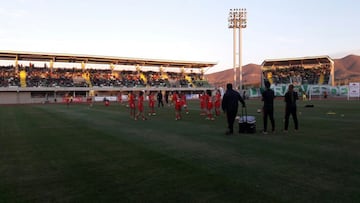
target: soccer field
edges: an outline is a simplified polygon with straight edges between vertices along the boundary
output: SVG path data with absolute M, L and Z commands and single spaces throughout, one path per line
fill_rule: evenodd
M 107 107 L 102 104 L 97 104 L 90 108 L 84 104 L 72 105 L 68 108 L 62 104 L 26 105 L 10 105 L 0 106 L 0 202 L 170 202 L 360 202 L 360 105 L 359 101 L 302 101 L 298 102 L 299 132 L 294 132 L 291 119 L 288 133 L 283 133 L 284 101 L 276 100 L 275 107 L 276 133 L 265 135 L 261 134 L 262 124 L 261 114 L 256 112 L 261 106 L 260 100 L 247 100 L 248 114 L 256 116 L 258 134 L 237 134 L 225 137 L 226 125 L 224 114 L 212 121 L 200 116 L 199 103 L 194 101 L 189 103 L 190 115 L 183 114 L 183 119 L 176 122 L 173 107 L 156 108 L 157 114 L 144 121 L 130 119 L 129 110 L 125 105 L 113 104 Z M 313 104 L 315 108 L 305 108 L 305 104 Z

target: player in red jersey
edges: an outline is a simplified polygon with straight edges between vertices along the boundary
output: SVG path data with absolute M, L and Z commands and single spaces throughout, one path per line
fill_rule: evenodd
M 73 101 L 73 97 L 69 95 L 67 95 L 65 99 L 67 106 L 68 108 L 70 105 Z
M 221 103 L 221 94 L 220 90 L 217 90 L 215 96 L 215 112 L 216 116 L 220 116 L 220 112 L 222 111 L 220 111 Z
M 203 93 L 199 94 L 200 105 L 200 109 L 201 109 L 200 115 L 206 115 L 206 103 L 205 98 L 206 100 L 205 96 L 206 98 L 205 94 L 206 95 L 204 91 Z
M 214 120 L 213 113 L 212 114 L 213 105 L 213 101 L 212 94 L 211 90 L 207 90 L 206 93 L 205 99 L 206 103 L 207 117 L 206 119 L 209 120 Z
M 68 108 L 70 104 L 70 98 L 67 94 L 65 97 L 65 102 L 67 106 Z
M 182 102 L 180 97 L 179 96 L 178 91 L 175 91 L 172 96 L 172 101 L 174 102 L 175 110 L 175 120 L 180 120 L 181 118 L 181 112 Z
M 104 97 L 103 102 L 104 100 L 104 105 L 107 106 L 111 105 L 110 104 L 110 102 L 108 98 Z
M 135 110 L 136 112 L 135 103 L 135 98 L 133 93 L 131 92 L 129 92 L 128 95 L 128 103 L 130 110 L 130 118 L 135 118 Z
M 92 99 L 91 95 L 90 97 L 89 95 L 86 100 L 89 108 L 93 106 Z
M 184 93 L 182 93 L 181 96 L 182 107 L 184 108 L 186 114 L 190 114 L 189 113 L 187 106 L 186 94 Z
M 138 113 L 136 115 L 135 119 L 136 121 L 141 114 L 142 119 L 145 120 L 146 120 L 146 118 L 144 114 L 144 104 L 143 106 L 144 98 L 144 92 L 142 91 L 140 91 L 138 96 L 137 101 Z
M 150 92 L 149 97 L 149 106 L 150 110 L 148 114 L 149 116 L 154 115 L 156 115 L 154 105 L 155 107 L 155 96 L 153 92 Z

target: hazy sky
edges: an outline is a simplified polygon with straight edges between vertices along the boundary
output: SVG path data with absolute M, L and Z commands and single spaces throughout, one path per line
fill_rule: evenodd
M 268 59 L 322 55 L 340 56 L 345 53 L 354 52 L 360 54 L 360 0 L 354 0 L 246 0 L 107 0 L 1 0 L 0 7 L 0 50 L 5 50 L 104 55 L 124 57 L 130 57 L 217 62 L 217 66 L 207 72 L 212 72 L 232 68 L 233 64 L 233 39 L 232 30 L 228 29 L 228 17 L 230 8 L 246 8 L 248 12 L 247 17 L 248 21 L 247 28 L 243 30 L 243 65 L 250 63 L 261 64 L 263 60 Z

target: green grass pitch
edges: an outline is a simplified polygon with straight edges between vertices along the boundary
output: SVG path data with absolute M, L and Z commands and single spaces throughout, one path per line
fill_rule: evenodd
M 276 100 L 275 107 L 276 133 L 265 135 L 261 134 L 262 124 L 261 114 L 256 112 L 261 106 L 260 100 L 247 100 L 248 114 L 256 116 L 258 133 L 225 136 L 226 124 L 224 114 L 212 121 L 206 120 L 200 114 L 198 101 L 189 102 L 190 115 L 183 114 L 183 119 L 176 122 L 173 107 L 156 108 L 157 116 L 148 116 L 148 121 L 129 119 L 129 109 L 124 105 L 112 103 L 108 108 L 99 103 L 90 108 L 86 105 L 72 105 L 68 108 L 63 104 L 25 105 L 0 105 L 0 202 L 360 202 L 360 101 L 300 101 L 298 105 L 300 130 L 294 133 L 292 120 L 290 120 L 289 133 L 283 133 L 284 101 Z M 314 104 L 314 108 L 304 108 L 305 104 Z

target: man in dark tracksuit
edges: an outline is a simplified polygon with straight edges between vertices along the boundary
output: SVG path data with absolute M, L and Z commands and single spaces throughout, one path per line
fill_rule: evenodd
M 163 96 L 160 90 L 157 94 L 158 107 L 161 107 L 159 106 L 164 107 L 163 98 Z
M 295 127 L 295 130 L 298 130 L 298 124 L 297 113 L 297 109 L 296 100 L 298 100 L 298 96 L 297 92 L 294 91 L 294 87 L 291 83 L 291 85 L 289 85 L 287 93 L 285 95 L 285 101 L 286 105 L 285 112 L 285 125 L 284 129 L 286 133 L 287 132 L 289 123 L 289 119 L 290 115 L 292 115 Z
M 266 88 L 264 92 L 262 92 L 263 110 L 263 123 L 264 127 L 263 130 L 263 134 L 267 134 L 267 118 L 269 117 L 271 124 L 272 128 L 272 132 L 276 131 L 275 130 L 274 111 L 274 101 L 275 95 L 273 90 L 271 89 L 270 88 L 270 83 L 269 81 L 265 81 L 265 88 Z
M 238 104 L 239 100 L 241 102 L 243 107 L 245 107 L 245 103 L 243 99 L 238 92 L 232 89 L 232 84 L 228 83 L 227 85 L 227 89 L 223 97 L 222 102 L 222 108 L 225 113 L 226 113 L 228 126 L 228 131 L 226 132 L 226 136 L 227 135 L 233 134 L 233 127 L 236 115 L 237 115 L 238 109 Z

